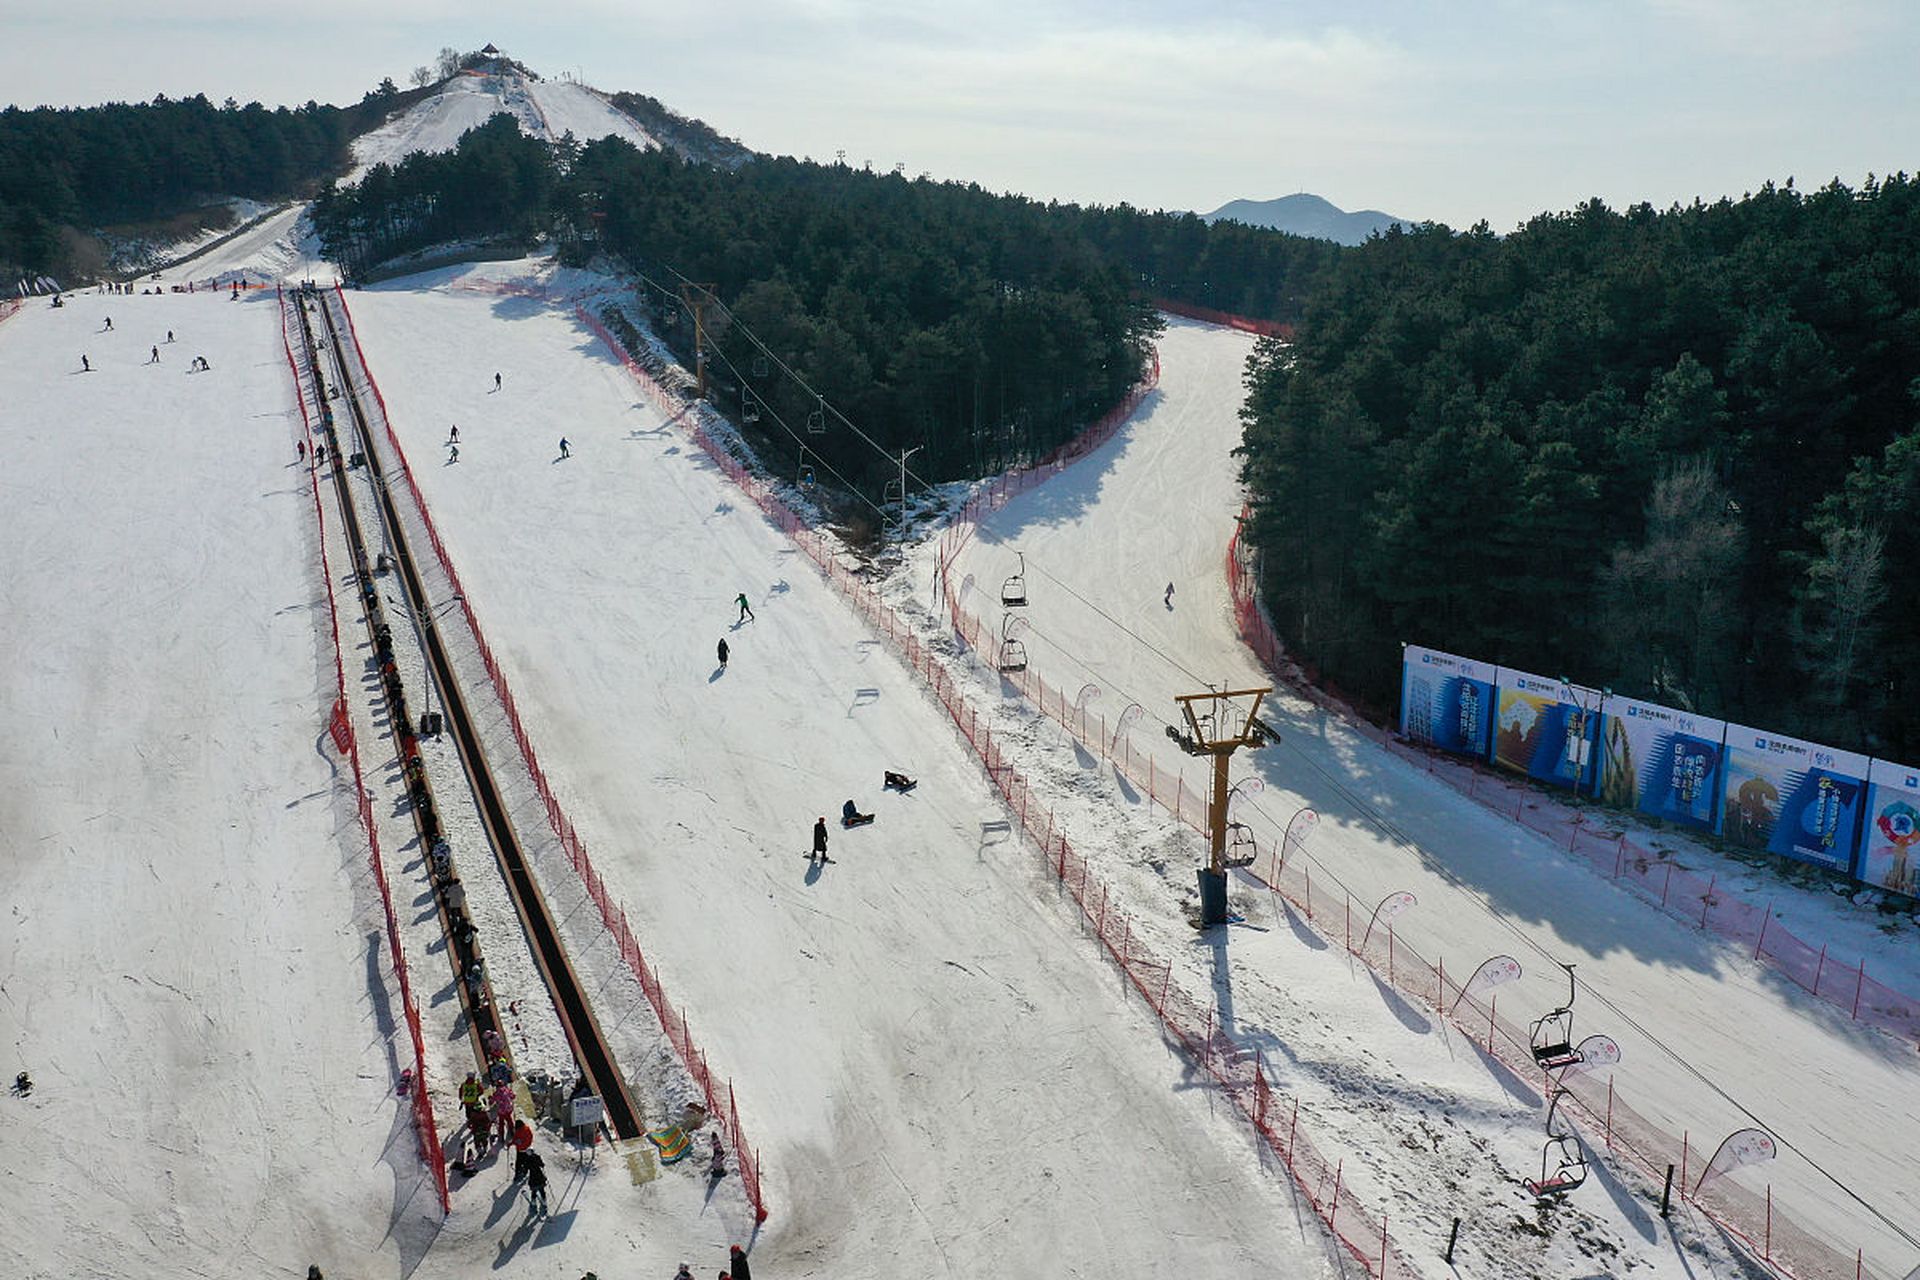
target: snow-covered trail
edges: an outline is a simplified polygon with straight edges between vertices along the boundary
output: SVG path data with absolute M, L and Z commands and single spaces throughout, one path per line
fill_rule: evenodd
M 1612 1033 L 1626 1056 L 1617 1076 L 1624 1098 L 1676 1135 L 1686 1129 L 1707 1146 L 1747 1122 L 1739 1106 L 1799 1151 L 1752 1175 L 1807 1225 L 1827 1229 L 1848 1256 L 1858 1244 L 1887 1271 L 1912 1265 L 1911 1248 L 1808 1163 L 1817 1162 L 1891 1217 L 1920 1200 L 1920 1173 L 1907 1156 L 1920 1138 L 1920 1117 L 1897 1102 L 1920 1084 L 1920 1066 L 1910 1046 L 1849 1024 L 1731 945 L 1677 923 L 1566 859 L 1542 839 L 1495 816 L 1284 692 L 1267 704 L 1284 745 L 1236 761 L 1236 776 L 1258 772 L 1268 790 L 1248 807 L 1266 816 L 1269 839 L 1304 802 L 1322 815 L 1309 849 L 1326 872 L 1351 887 L 1362 915 L 1390 891 L 1413 890 L 1421 904 L 1398 922 L 1399 936 L 1462 973 L 1497 951 L 1517 955 L 1528 974 L 1500 1008 L 1533 1017 L 1565 998 L 1555 959 L 1579 962 L 1581 1031 Z M 1162 382 L 1152 401 L 1100 452 L 988 517 L 956 563 L 980 587 L 968 604 L 998 630 L 1000 582 L 1025 551 L 1030 593 L 1028 653 L 1053 686 L 1101 685 L 1111 712 L 1138 699 L 1150 717 L 1136 741 L 1164 770 L 1201 777 L 1153 723 L 1174 718 L 1173 696 L 1222 680 L 1233 687 L 1270 682 L 1236 636 L 1221 565 L 1240 500 L 1229 450 L 1239 442 L 1240 369 L 1252 340 L 1234 332 L 1173 319 L 1161 344 Z M 1237 963 L 1255 972 L 1286 963 L 1289 932 L 1234 937 Z
M 57 311 L 36 300 L 0 334 L 0 619 L 0 888 L 10 919 L 0 939 L 0 1039 L 38 1084 L 30 1099 L 0 1099 L 8 1169 L 0 1185 L 0 1274 L 231 1276 L 292 1273 L 314 1257 L 391 1258 L 396 1173 L 382 1157 L 398 1155 L 402 1195 L 416 1192 L 410 1128 L 393 1097 L 381 915 L 339 775 L 320 747 L 333 679 L 305 474 L 292 466 L 293 408 L 273 298 L 69 296 Z M 186 371 L 200 353 L 213 371 Z
M 654 412 L 572 315 L 528 300 L 394 288 L 353 295 L 355 318 L 396 424 L 556 788 L 716 1067 L 733 1078 L 775 1210 L 760 1244 L 786 1276 L 880 1276 L 910 1257 L 955 1276 L 1025 1274 L 1331 1274 L 1326 1242 L 1281 1175 L 1261 1168 L 1246 1134 L 1195 1079 L 1048 892 L 1035 893 L 1040 873 L 945 717 L 797 554 Z M 871 828 L 832 832 L 833 865 L 808 865 L 808 828 L 850 796 L 880 817 Z M 880 793 L 885 767 L 920 777 L 910 797 Z M 441 461 L 449 424 L 460 425 L 460 460 Z M 732 597 L 744 590 L 758 619 L 737 625 Z M 734 650 L 724 671 L 714 655 L 723 636 Z

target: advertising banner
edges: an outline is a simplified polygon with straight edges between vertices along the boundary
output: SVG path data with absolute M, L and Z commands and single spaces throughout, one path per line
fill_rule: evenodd
M 1920 767 L 1902 765 L 1879 758 L 1871 760 L 1868 775 L 1869 785 L 1857 878 L 1877 886 L 1911 896 L 1920 896 Z
M 1846 874 L 1852 871 L 1859 822 L 1864 806 L 1868 760 L 1864 756 L 1729 723 L 1727 727 L 1721 836 L 1738 845 L 1808 861 Z
M 1494 679 L 1497 670 L 1493 665 L 1407 644 L 1403 648 L 1403 683 L 1401 701 L 1401 733 L 1409 739 L 1455 753 L 1485 759 L 1488 751 L 1492 721 Z
M 1507 669 L 1499 670 L 1493 759 L 1496 764 L 1545 782 L 1581 790 L 1589 789 L 1594 774 L 1602 692 Z
M 1714 831 L 1720 798 L 1725 722 L 1638 700 L 1609 695 L 1604 704 L 1604 743 L 1600 799 L 1605 803 L 1706 831 Z

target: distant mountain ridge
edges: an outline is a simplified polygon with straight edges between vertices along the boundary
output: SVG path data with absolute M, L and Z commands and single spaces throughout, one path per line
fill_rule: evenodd
M 1300 193 L 1263 201 L 1236 199 L 1201 217 L 1205 222 L 1231 220 L 1308 237 L 1330 240 L 1345 245 L 1357 245 L 1376 232 L 1383 232 L 1396 223 L 1411 228 L 1413 221 L 1376 210 L 1344 211 L 1324 198 L 1310 193 Z

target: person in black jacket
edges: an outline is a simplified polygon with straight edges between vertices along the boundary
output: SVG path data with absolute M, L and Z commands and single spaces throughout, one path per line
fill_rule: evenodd
M 734 1243 L 730 1248 L 730 1262 L 729 1267 L 732 1280 L 751 1280 L 750 1268 L 747 1255 L 740 1245 Z
M 817 819 L 813 832 L 813 857 L 823 861 L 832 861 L 827 855 L 828 841 L 828 834 L 825 820 L 823 816 Z

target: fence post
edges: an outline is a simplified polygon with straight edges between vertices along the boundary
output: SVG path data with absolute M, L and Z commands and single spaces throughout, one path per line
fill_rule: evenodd
M 1394 985 L 1394 965 L 1395 937 L 1393 925 L 1390 921 L 1388 930 L 1389 944 L 1389 986 Z
M 1766 1188 L 1766 1208 L 1765 1231 L 1763 1247 L 1763 1260 L 1770 1261 L 1771 1227 L 1771 1188 L 1769 1183 Z
M 1607 1109 L 1605 1121 L 1605 1146 L 1611 1152 L 1611 1124 L 1614 1096 L 1614 1084 L 1611 1074 L 1609 1078 Z
M 1860 961 L 1856 985 L 1856 991 L 1852 1008 L 1852 1018 L 1857 1021 L 1859 1008 L 1864 984 L 1864 955 Z
M 1487 1045 L 1487 1051 L 1490 1057 L 1494 1055 L 1494 1037 L 1497 1008 L 1497 993 L 1491 998 L 1489 1010 L 1489 1029 Z
M 1690 1132 L 1683 1130 L 1683 1146 L 1681 1166 L 1681 1193 L 1684 1202 L 1687 1195 L 1686 1183 L 1687 1179 L 1689 1150 L 1690 1144 Z

